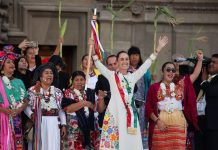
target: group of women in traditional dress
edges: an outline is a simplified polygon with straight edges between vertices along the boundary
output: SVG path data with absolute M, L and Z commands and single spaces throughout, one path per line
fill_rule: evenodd
M 93 52 L 87 85 L 85 90 L 88 55 L 84 55 L 82 59 L 82 67 L 81 71 L 76 71 L 70 76 L 62 71 L 64 66 L 62 60 L 59 55 L 54 55 L 50 58 L 49 62 L 41 65 L 37 65 L 36 60 L 41 59 L 38 55 L 38 50 L 33 48 L 26 48 L 25 54 L 32 52 L 33 54 L 20 56 L 12 51 L 14 47 L 6 46 L 0 53 L 0 68 L 1 72 L 0 83 L 0 150 L 30 149 L 55 150 L 63 149 L 68 150 L 100 149 L 139 150 L 143 149 L 142 137 L 145 126 L 142 119 L 138 120 L 138 112 L 145 113 L 149 122 L 149 148 L 157 150 L 162 149 L 185 149 L 187 136 L 187 122 L 192 124 L 197 128 L 196 100 L 191 81 L 189 76 L 176 76 L 176 68 L 173 62 L 167 62 L 163 65 L 162 70 L 163 77 L 161 81 L 150 86 L 145 103 L 145 89 L 150 83 L 144 84 L 149 75 L 146 73 L 160 51 L 168 42 L 168 38 L 165 36 L 159 38 L 158 45 L 154 52 L 150 55 L 144 63 L 138 59 L 134 64 L 134 53 L 141 55 L 139 50 L 121 51 L 117 54 L 117 59 L 118 67 L 116 71 L 112 71 L 106 68 L 100 61 L 94 51 Z M 98 120 L 98 108 L 104 108 L 104 98 L 109 93 L 99 90 L 95 92 L 95 86 L 100 73 L 106 77 L 109 81 L 111 98 L 106 109 L 102 128 L 100 128 Z M 198 68 L 203 57 L 201 53 L 198 54 L 199 64 Z M 138 86 L 138 93 L 134 91 L 136 83 Z M 139 107 L 135 105 L 136 98 L 138 102 Z M 23 140 L 25 134 L 26 139 L 25 143 Z M 20 53 L 19 48 L 15 51 Z M 24 120 L 25 126 L 21 125 Z M 24 110 L 25 114 L 20 115 Z

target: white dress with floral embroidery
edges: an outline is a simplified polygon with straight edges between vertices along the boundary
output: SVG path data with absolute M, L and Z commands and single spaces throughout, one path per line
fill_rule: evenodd
M 114 149 L 125 150 L 143 150 L 143 147 L 141 137 L 140 129 L 138 119 L 137 117 L 137 130 L 136 134 L 128 134 L 127 131 L 127 122 L 126 118 L 127 116 L 126 109 L 122 101 L 122 99 L 117 86 L 115 78 L 115 72 L 109 70 L 98 60 L 94 62 L 96 66 L 99 70 L 109 81 L 111 89 L 111 98 L 105 114 L 102 130 L 101 136 L 100 149 L 103 150 L 110 150 Z M 128 73 L 127 75 L 123 75 L 120 73 L 118 73 L 119 80 L 120 80 L 123 91 L 126 93 L 127 90 L 124 84 L 124 78 L 128 81 L 130 88 L 131 86 L 131 91 L 129 95 L 125 94 L 125 99 L 127 95 L 129 96 L 127 97 L 132 97 L 135 84 L 146 72 L 147 70 L 150 66 L 152 62 L 152 61 L 149 57 L 144 63 L 138 70 L 133 73 Z M 130 106 L 131 116 L 133 115 L 133 110 Z M 131 103 L 132 99 L 130 99 L 129 103 Z M 153 57 L 155 58 L 154 54 Z

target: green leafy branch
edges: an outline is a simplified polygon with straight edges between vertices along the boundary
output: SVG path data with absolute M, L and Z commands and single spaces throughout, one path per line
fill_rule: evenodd
M 193 57 L 194 55 L 193 43 L 196 41 L 202 42 L 205 43 L 208 41 L 208 37 L 206 36 L 200 36 L 198 35 L 202 32 L 203 28 L 204 27 L 200 27 L 198 31 L 196 33 L 188 42 L 188 50 L 190 53 L 190 57 Z
M 167 7 L 166 6 L 162 6 L 160 7 L 155 7 L 154 25 L 154 35 L 153 44 L 153 48 L 154 52 L 156 50 L 157 36 L 157 30 L 158 20 L 160 16 L 164 16 L 168 23 L 174 27 L 174 26 L 178 24 L 178 22 L 176 18 L 173 14 L 171 10 Z M 152 64 L 151 69 L 151 73 L 154 75 L 156 71 L 157 64 L 158 64 L 157 60 L 154 60 L 156 61 Z
M 59 14 L 58 18 L 59 26 L 59 38 L 63 39 L 66 32 L 67 24 L 67 20 L 66 18 L 63 24 L 62 23 L 61 15 L 62 9 L 62 0 L 59 0 Z M 62 44 L 64 43 L 60 43 L 60 55 L 62 58 Z
M 114 43 L 114 27 L 115 21 L 117 18 L 118 16 L 119 18 L 119 14 L 127 8 L 130 7 L 135 0 L 129 0 L 128 3 L 127 3 L 121 8 L 117 11 L 116 12 L 113 8 L 113 0 L 111 0 L 111 3 L 109 7 L 108 5 L 106 9 L 111 13 L 112 17 L 111 23 L 110 38 L 110 53 L 113 54 L 114 45 L 113 41 Z

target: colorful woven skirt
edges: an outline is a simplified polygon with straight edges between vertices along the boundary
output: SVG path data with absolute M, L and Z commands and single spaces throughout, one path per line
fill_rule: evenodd
M 186 129 L 187 131 L 187 125 L 186 120 L 184 116 L 182 111 L 175 110 L 173 113 L 169 113 L 165 111 L 161 111 L 159 116 L 160 120 L 162 120 L 167 125 L 167 129 L 164 131 L 160 131 L 157 126 L 157 124 L 155 127 L 152 139 L 152 150 L 185 150 L 186 144 L 186 138 L 187 134 Z

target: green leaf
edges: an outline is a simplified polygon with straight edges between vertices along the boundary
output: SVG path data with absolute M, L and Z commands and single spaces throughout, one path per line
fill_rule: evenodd
M 59 14 L 58 18 L 59 24 L 59 28 L 61 28 L 61 12 L 62 4 L 62 0 L 59 0 Z
M 130 7 L 135 0 L 128 0 L 130 1 L 126 4 L 118 11 L 119 13 L 126 9 L 126 8 Z
M 60 33 L 60 37 L 63 38 L 65 34 L 67 26 L 67 20 L 65 18 L 65 20 L 62 26 L 61 25 Z
M 113 10 L 111 6 L 107 6 L 106 9 L 114 16 L 112 17 L 117 17 L 118 15 L 118 13 L 115 13 L 117 12 Z
M 161 9 L 158 7 L 156 7 L 155 10 L 155 15 L 154 20 L 157 20 L 158 18 L 162 13 L 161 14 Z
M 156 72 L 156 66 L 157 68 L 158 60 L 156 58 L 155 61 L 152 63 L 151 68 L 151 74 L 155 74 Z

